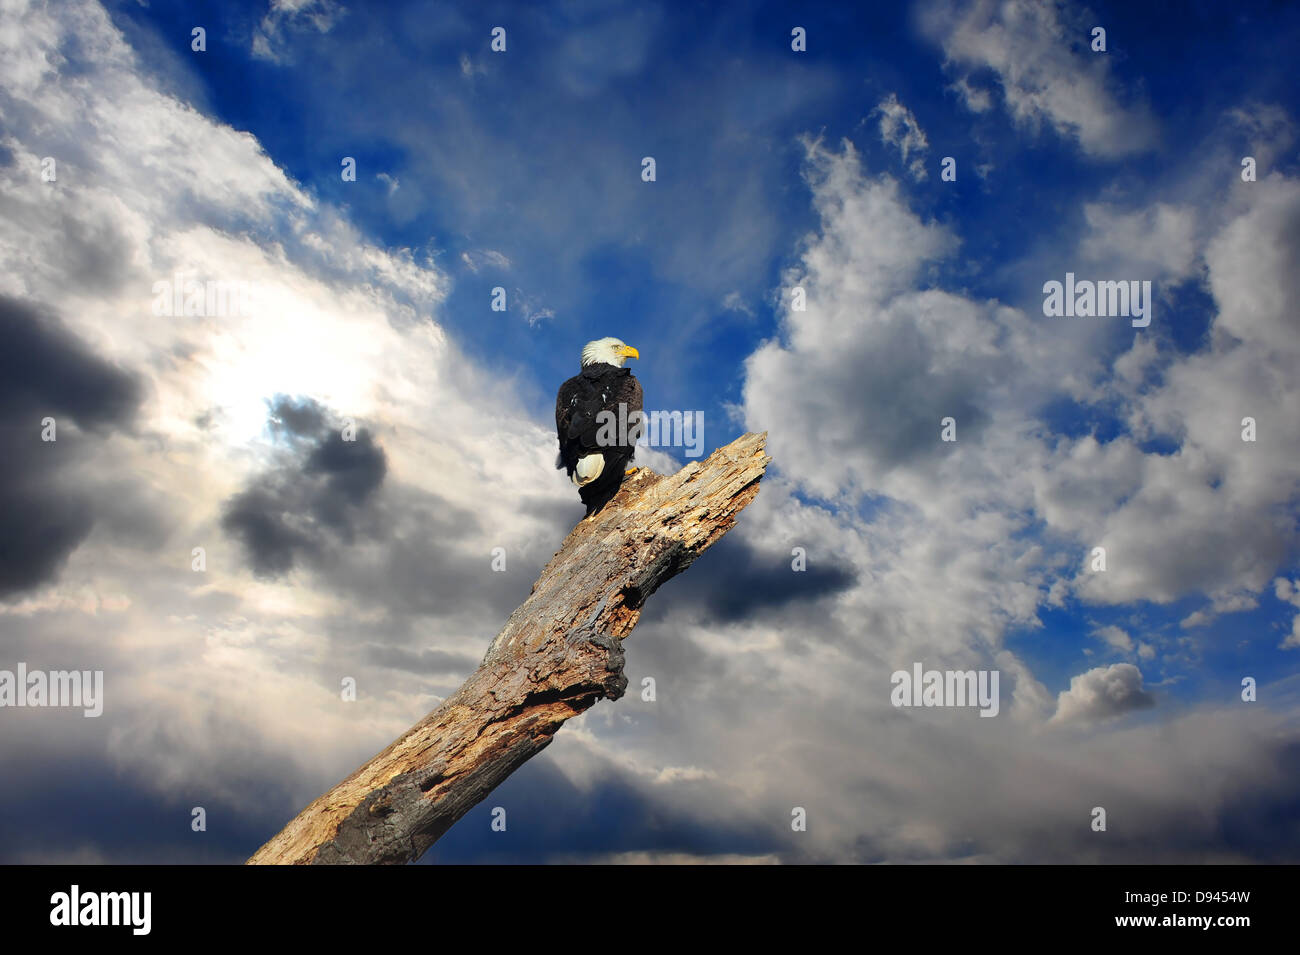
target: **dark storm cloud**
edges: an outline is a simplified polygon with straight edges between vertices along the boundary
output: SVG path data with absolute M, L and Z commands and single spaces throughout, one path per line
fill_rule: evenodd
M 244 547 L 254 572 L 260 576 L 274 577 L 291 571 L 297 553 L 308 551 L 314 543 L 312 536 L 294 529 L 287 524 L 289 502 L 273 488 L 255 487 L 240 493 L 227 506 L 222 522 L 223 527 L 239 539 Z
M 89 495 L 73 486 L 70 468 L 85 464 L 91 446 L 82 432 L 101 433 L 129 426 L 142 396 L 137 379 L 98 357 L 54 316 L 35 304 L 0 295 L 0 437 L 5 453 L 0 475 L 0 596 L 30 588 L 53 578 L 70 553 L 82 542 L 94 524 L 96 509 Z M 42 419 L 54 418 L 57 441 L 41 441 Z
M 707 622 L 731 623 L 803 601 L 810 601 L 847 591 L 856 583 L 857 575 L 852 567 L 815 556 L 808 558 L 805 571 L 792 570 L 793 556 L 788 552 L 765 553 L 753 548 L 737 535 L 727 535 L 692 565 L 690 572 L 668 583 L 662 594 L 675 605 L 694 604 L 702 608 Z
M 1106 807 L 1109 815 L 1106 841 L 1100 843 L 1087 828 L 1060 825 L 1060 820 L 1047 817 L 1023 820 L 996 843 L 977 833 L 966 837 L 965 844 L 978 854 L 998 856 L 1000 862 L 1015 864 L 1186 864 L 1217 860 L 1272 864 L 1295 864 L 1300 854 L 1300 746 L 1285 739 L 1270 743 L 1260 754 L 1269 771 L 1215 796 L 1206 795 L 1205 806 L 1173 804 L 1156 793 L 1134 792 L 1123 785 L 1096 798 L 1095 803 Z M 955 843 L 933 858 L 954 858 L 963 854 Z M 866 852 L 857 861 L 873 861 Z M 934 861 L 921 856 L 911 861 Z
M 370 432 L 358 427 L 353 440 L 345 440 L 341 423 L 331 422 L 324 408 L 308 398 L 297 403 L 280 395 L 272 405 L 269 425 L 273 434 L 285 438 L 286 449 L 276 467 L 254 478 L 248 487 L 227 502 L 221 524 L 243 543 L 254 573 L 267 578 L 287 573 L 299 561 L 317 562 L 327 559 L 327 551 L 352 542 L 358 529 L 374 521 L 367 508 L 387 471 L 386 457 Z
M 479 662 L 476 657 L 429 649 L 418 652 L 379 644 L 370 644 L 362 648 L 365 658 L 372 664 L 388 667 L 410 673 L 447 674 L 466 675 L 473 670 Z
M 278 577 L 300 566 L 317 573 L 320 585 L 387 614 L 386 636 L 403 641 L 403 617 L 427 614 L 446 614 L 487 607 L 502 620 L 526 597 L 543 561 L 540 556 L 530 561 L 517 556 L 507 561 L 508 573 L 492 572 L 490 548 L 473 543 L 483 530 L 477 515 L 436 494 L 415 487 L 388 483 L 386 455 L 370 431 L 358 426 L 354 441 L 343 440 L 341 422 L 327 409 L 311 399 L 294 400 L 280 396 L 271 405 L 268 426 L 279 447 L 275 465 L 252 479 L 223 506 L 223 527 L 242 543 L 250 566 L 259 577 Z
M 655 784 L 609 766 L 590 785 L 576 786 L 544 753 L 523 765 L 451 828 L 420 860 L 423 864 L 474 863 L 549 863 L 573 861 L 615 853 L 644 852 L 683 853 L 696 856 L 721 854 L 766 855 L 788 850 L 789 825 L 783 817 L 763 824 L 738 812 L 732 821 L 699 818 L 666 802 Z M 493 806 L 506 809 L 507 827 L 504 833 L 491 830 Z M 702 799 L 714 790 L 699 787 Z
M 276 754 L 251 746 L 238 766 L 227 766 L 248 798 L 234 806 L 216 798 L 203 778 L 192 779 L 166 795 L 122 777 L 121 771 L 88 749 L 63 764 L 31 765 L 0 780 L 0 865 L 69 862 L 123 864 L 240 864 L 302 809 L 301 783 Z M 765 824 L 739 814 L 731 823 L 695 818 L 689 811 L 664 805 L 653 783 L 608 766 L 589 785 L 577 786 L 567 778 L 546 752 L 524 764 L 444 835 L 419 862 L 426 864 L 537 863 L 572 861 L 619 852 L 678 852 L 702 856 L 721 853 L 757 855 L 790 851 L 782 818 Z M 505 806 L 509 825 L 505 833 L 491 831 L 491 809 Z M 193 806 L 206 809 L 207 832 L 194 833 L 190 826 Z M 334 781 L 323 776 L 305 784 L 323 790 Z M 39 806 L 31 803 L 33 792 L 40 792 Z
M 7 414 L 34 409 L 53 416 L 68 415 L 83 429 L 97 430 L 118 427 L 130 421 L 140 401 L 140 384 L 131 376 L 93 354 L 89 348 L 55 318 L 35 304 L 0 295 L 0 331 L 5 345 L 0 350 L 0 404 Z
M 317 403 L 309 399 L 296 403 L 288 397 L 281 395 L 276 397 L 270 409 L 269 422 L 273 434 L 286 434 L 297 437 L 317 438 L 321 436 L 327 426 L 327 422 L 324 409 Z
M 76 758 L 58 763 L 22 764 L 22 771 L 0 775 L 0 865 L 81 863 L 144 864 L 240 864 L 300 809 L 279 756 L 250 748 L 244 765 L 226 768 L 241 779 L 242 790 L 255 798 L 251 804 L 231 805 L 216 797 L 203 778 L 191 779 L 164 796 L 151 787 L 139 785 L 99 753 L 81 751 Z M 193 806 L 206 809 L 207 832 L 195 832 L 191 828 Z
M 571 530 L 584 516 L 584 509 L 577 496 L 573 495 L 570 499 L 558 499 L 554 497 L 531 494 L 521 494 L 514 504 L 520 513 L 535 517 L 551 528 L 552 536 L 557 548 Z
M 335 592 L 347 594 L 367 606 L 383 609 L 391 618 L 415 615 L 445 615 L 471 611 L 486 612 L 491 636 L 527 595 L 550 551 L 527 560 L 516 554 L 507 559 L 507 572 L 492 571 L 491 543 L 479 543 L 483 530 L 478 516 L 435 494 L 408 486 L 385 487 L 374 504 L 369 534 L 384 543 L 376 559 L 343 561 L 323 569 L 323 582 Z
M 1300 743 L 1280 743 L 1275 764 L 1277 784 L 1242 792 L 1237 798 L 1220 809 L 1217 818 L 1217 831 L 1230 851 L 1238 851 L 1255 862 L 1274 864 L 1295 864 L 1300 857 L 1300 782 Z

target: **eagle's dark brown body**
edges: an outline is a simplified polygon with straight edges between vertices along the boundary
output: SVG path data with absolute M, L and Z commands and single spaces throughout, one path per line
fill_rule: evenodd
M 604 465 L 597 479 L 579 487 L 579 493 L 589 515 L 599 510 L 617 493 L 635 451 L 635 444 L 641 430 L 643 395 L 641 385 L 629 369 L 598 362 L 587 366 L 578 374 L 564 383 L 557 394 L 556 420 L 559 455 L 556 467 L 563 467 L 572 479 L 581 457 L 599 453 L 604 457 Z M 608 412 L 612 419 L 600 413 Z

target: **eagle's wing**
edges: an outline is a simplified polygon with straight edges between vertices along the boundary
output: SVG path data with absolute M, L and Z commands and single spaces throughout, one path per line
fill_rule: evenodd
M 629 459 L 634 455 L 635 444 L 645 429 L 645 422 L 642 416 L 643 410 L 643 395 L 642 386 L 635 376 L 629 373 L 619 382 L 615 409 L 620 402 L 627 407 Z
M 565 467 L 570 474 L 583 454 L 613 452 L 631 458 L 639 431 L 635 429 L 642 410 L 643 397 L 640 383 L 628 371 L 610 367 L 602 371 L 595 369 L 571 378 L 562 385 L 557 394 L 556 421 L 559 452 L 557 467 Z M 602 412 L 607 412 L 628 424 L 627 443 L 604 448 L 600 443 Z M 620 418 L 619 405 L 626 405 L 626 410 Z
M 578 402 L 578 396 L 581 388 L 578 376 L 574 376 L 563 383 L 557 393 L 555 416 L 559 452 L 556 468 L 566 468 L 571 474 L 577 459 L 570 438 L 570 429 L 574 412 Z
M 573 398 L 575 394 L 576 378 L 570 378 L 561 385 L 557 393 L 555 415 L 557 435 L 562 439 L 567 435 L 574 405 Z

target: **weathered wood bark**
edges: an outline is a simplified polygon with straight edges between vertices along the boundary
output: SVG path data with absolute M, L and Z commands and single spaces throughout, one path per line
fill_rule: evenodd
M 626 687 L 621 640 L 634 628 L 646 600 L 663 582 L 680 573 L 735 524 L 736 515 L 753 499 L 770 458 L 764 452 L 766 434 L 750 433 L 670 476 L 661 476 L 640 468 L 601 512 L 578 523 L 543 571 L 530 596 L 513 614 L 488 649 L 484 661 L 459 690 L 378 755 L 311 804 L 248 860 L 249 864 L 403 863 L 419 858 L 447 829 L 518 767 L 547 746 L 563 723 L 603 698 L 618 699 Z

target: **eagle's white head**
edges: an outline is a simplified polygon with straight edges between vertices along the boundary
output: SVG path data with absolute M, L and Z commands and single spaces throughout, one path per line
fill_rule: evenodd
M 595 363 L 605 363 L 618 367 L 622 367 L 628 357 L 639 358 L 638 350 L 613 337 L 608 337 L 588 342 L 582 350 L 581 364 L 583 368 Z

